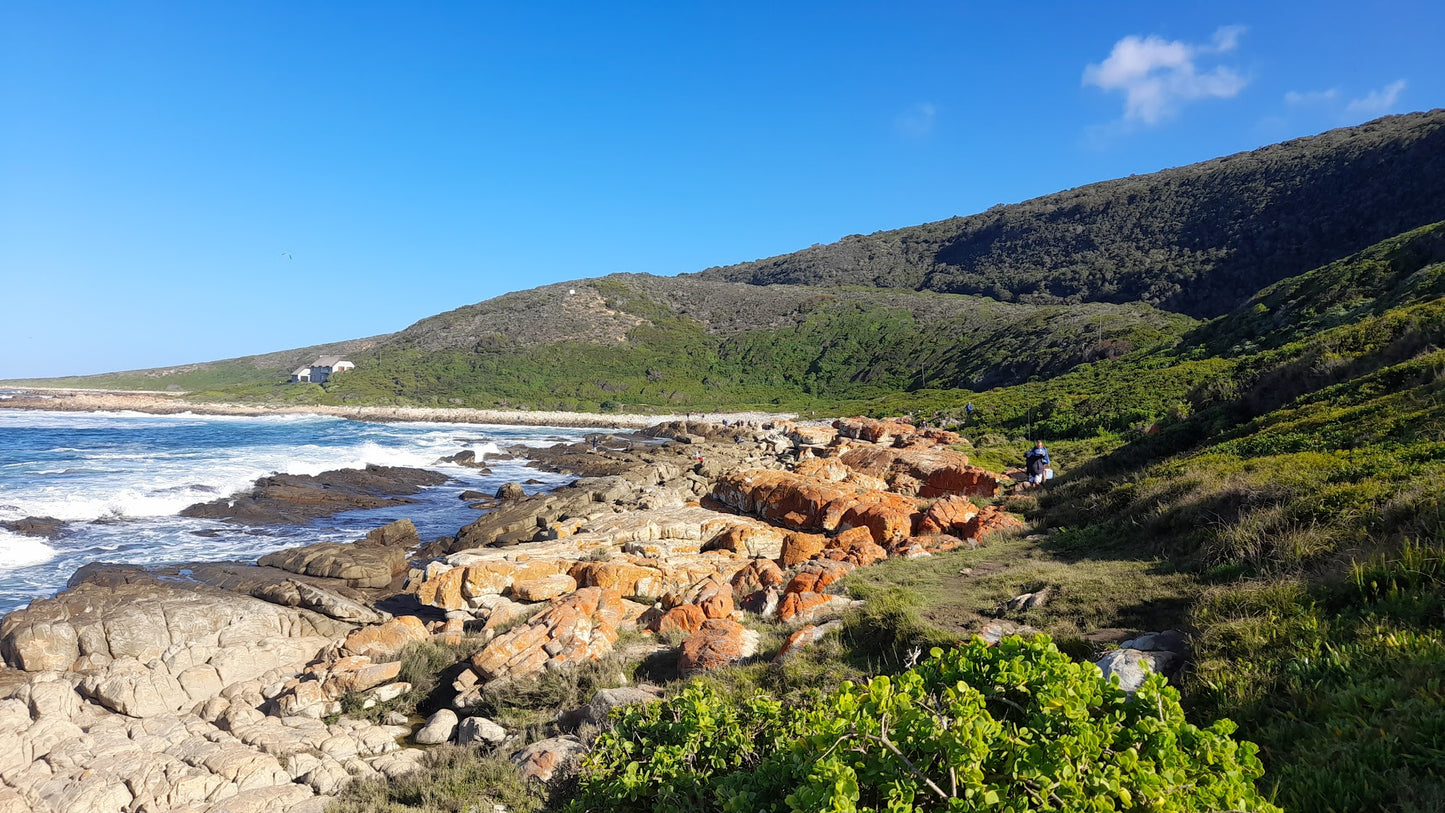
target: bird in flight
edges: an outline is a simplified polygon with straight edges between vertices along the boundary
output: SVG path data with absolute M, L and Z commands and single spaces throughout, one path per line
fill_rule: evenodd
M 292 256 L 290 252 L 281 252 L 281 254 L 289 259 L 292 259 Z

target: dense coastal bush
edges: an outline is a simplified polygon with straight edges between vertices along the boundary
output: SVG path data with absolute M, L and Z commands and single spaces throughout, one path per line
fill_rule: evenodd
M 856 235 L 787 255 L 703 271 L 702 278 L 767 284 L 860 285 L 986 295 L 1000 300 L 1041 303 L 1138 301 L 1203 318 L 1225 314 L 1263 286 L 1332 261 L 1411 228 L 1445 218 L 1445 206 L 1438 193 L 1445 175 L 1445 114 L 1438 110 L 1384 119 L 1189 166 L 1093 184 L 974 214 L 908 228 Z
M 1154 675 L 1132 697 L 1102 678 L 1095 666 L 1070 661 L 1043 635 L 1030 640 L 1008 637 L 992 648 L 979 639 L 949 650 L 935 648 L 928 659 L 894 677 L 877 676 L 864 685 L 847 684 L 805 706 L 786 706 L 760 694 L 736 704 L 698 683 L 668 701 L 621 710 L 585 762 L 576 797 L 567 809 L 575 813 L 616 808 L 661 811 L 903 811 L 1226 810 L 1276 810 L 1252 786 L 1263 771 L 1252 745 L 1232 740 L 1233 725 L 1225 720 L 1203 729 L 1186 721 L 1175 691 Z

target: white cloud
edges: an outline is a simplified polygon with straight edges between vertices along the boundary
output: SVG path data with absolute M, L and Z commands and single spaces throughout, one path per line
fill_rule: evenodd
M 1364 97 L 1351 100 L 1346 107 L 1346 112 L 1350 114 L 1367 116 L 1372 118 L 1386 114 L 1394 108 L 1407 84 L 1404 78 L 1393 82 L 1378 90 L 1372 91 Z
M 1231 67 L 1222 64 L 1202 73 L 1197 65 L 1201 57 L 1227 53 L 1235 50 L 1245 29 L 1241 26 L 1226 26 L 1216 30 L 1209 45 L 1199 45 L 1167 40 L 1154 35 L 1144 37 L 1128 36 L 1116 42 L 1108 58 L 1101 63 L 1086 65 L 1082 84 L 1096 86 L 1106 91 L 1122 91 L 1125 95 L 1124 120 L 1154 125 L 1175 112 L 1185 102 L 1208 98 L 1233 98 L 1247 85 L 1247 80 Z
M 1213 35 L 1214 52 L 1222 53 L 1234 50 L 1238 45 L 1239 38 L 1244 34 L 1247 28 L 1241 25 L 1221 26 Z
M 906 136 L 914 138 L 921 138 L 930 134 L 933 130 L 938 111 L 937 105 L 927 102 L 922 102 L 914 105 L 896 119 L 895 123 L 899 132 Z

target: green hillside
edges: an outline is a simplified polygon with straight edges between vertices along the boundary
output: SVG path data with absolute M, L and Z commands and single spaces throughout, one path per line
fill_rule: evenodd
M 869 672 L 904 671 L 899 652 L 958 632 L 949 619 L 991 617 L 1023 584 L 958 580 L 977 563 L 1019 565 L 1060 596 L 1045 607 L 1009 616 L 1049 632 L 1071 651 L 1088 651 L 1083 632 L 1100 626 L 1181 627 L 1190 633 L 1194 661 L 1182 680 L 1184 709 L 1195 719 L 1232 718 L 1241 738 L 1260 744 L 1266 795 L 1287 810 L 1445 810 L 1445 412 L 1445 213 L 1439 212 L 1442 112 L 1391 119 L 1160 175 L 1114 182 L 966 219 L 981 238 L 959 241 L 961 221 L 859 238 L 770 262 L 779 279 L 886 286 L 753 285 L 726 279 L 776 280 L 762 265 L 677 278 L 619 275 L 531 289 L 430 317 L 392 336 L 215 363 L 72 380 L 81 386 L 194 387 L 192 397 L 234 400 L 689 411 L 758 406 L 831 414 L 913 415 L 959 427 L 974 461 L 997 469 L 1015 464 L 1032 437 L 1048 441 L 1061 476 L 1045 489 L 1007 502 L 1045 534 L 871 570 L 850 587 L 867 603 L 831 652 Z M 323 386 L 282 384 L 288 370 L 323 352 L 346 353 L 358 366 Z M 759 664 L 727 677 L 749 690 L 799 690 Z M 996 297 L 908 289 L 934 287 L 991 291 Z M 1097 235 L 1098 251 L 1069 243 L 1068 235 Z M 1216 317 L 1205 323 L 1137 300 Z M 848 671 L 815 665 L 824 683 Z
M 677 690 L 669 704 L 635 708 L 606 729 L 574 795 L 552 800 L 548 809 L 760 809 L 806 792 L 828 796 L 834 775 L 812 772 L 834 754 L 848 726 L 872 725 L 863 712 L 920 715 L 919 722 L 969 718 L 926 689 L 937 676 L 955 688 L 961 673 L 917 654 L 956 641 L 983 619 L 1001 617 L 1043 630 L 1076 658 L 1096 650 L 1086 635 L 1104 628 L 1183 629 L 1190 635 L 1192 663 L 1181 678 L 1182 711 L 1160 697 L 1158 720 L 1233 720 L 1217 729 L 1249 742 L 1237 763 L 1222 740 L 1180 763 L 1264 795 L 1222 805 L 1197 803 L 1171 793 L 1174 809 L 1267 809 L 1270 802 L 1290 811 L 1417 811 L 1445 804 L 1445 398 L 1445 304 L 1437 282 L 1445 271 L 1444 222 L 1418 228 L 1269 287 L 1224 317 L 1114 357 L 1104 357 L 1031 381 L 988 389 L 897 385 L 885 377 L 877 397 L 832 406 L 884 415 L 906 412 L 960 427 L 973 460 L 994 467 L 1014 465 L 1033 436 L 1048 441 L 1060 476 L 1046 489 L 1006 499 L 1032 522 L 1029 535 L 994 539 L 980 549 L 885 563 L 857 572 L 845 584 L 863 606 L 845 617 L 841 633 L 789 667 L 743 664 Z M 601 280 L 614 313 L 643 320 L 638 347 L 672 348 L 671 364 L 704 359 L 726 365 L 735 351 L 784 393 L 861 381 L 882 347 L 921 353 L 901 337 L 928 321 L 863 300 L 823 300 L 790 326 L 728 333 L 708 356 L 704 315 L 684 318 L 641 278 Z M 1006 662 L 1009 675 L 973 674 L 987 692 L 1046 673 L 1049 687 L 1070 686 L 1070 661 L 1046 645 L 990 651 L 979 642 L 945 656 L 986 671 Z M 977 745 L 979 757 L 1019 754 L 998 769 L 1002 786 L 1056 759 L 1026 736 Z M 1013 801 L 1029 799 L 1027 809 L 1079 809 L 1122 788 L 1081 781 L 1055 800 L 1023 780 Z M 1114 717 L 1085 702 L 1061 742 Z M 849 765 L 870 777 L 889 760 L 860 746 Z M 1033 609 L 1004 609 L 1008 597 L 1044 589 L 1054 597 Z M 910 745 L 950 748 L 962 741 L 932 728 Z M 1201 743 L 1193 733 L 1149 738 L 1150 746 Z M 946 809 L 945 802 L 919 794 L 904 809 Z M 841 366 L 808 363 L 807 348 Z M 1204 787 L 1174 773 L 1179 788 Z M 1016 326 L 1044 311 L 1019 311 Z M 669 755 L 696 754 L 703 767 Z
M 15 386 L 192 392 L 256 384 L 272 384 L 286 380 L 292 370 L 322 355 L 333 354 L 349 355 L 365 351 L 388 337 L 382 336 L 327 344 L 217 361 L 201 362 L 170 367 L 114 372 L 94 375 L 12 380 L 0 383 Z
M 858 235 L 786 255 L 700 272 L 702 278 L 763 284 L 860 285 L 982 295 L 1019 302 L 1145 302 L 1167 310 L 1205 318 L 1227 313 L 1264 286 L 1325 264 L 1412 228 L 1445 219 L 1445 109 L 1392 117 L 1179 168 L 1093 184 L 980 213 L 908 228 Z
M 906 410 L 960 416 L 965 399 L 975 404 L 975 457 L 1007 462 L 1016 457 L 1027 432 L 1047 438 L 1067 473 L 1042 496 L 1032 518 L 1056 531 L 1046 548 L 1073 561 L 1154 560 L 1154 571 L 1189 574 L 1199 587 L 1187 595 L 1182 617 L 1194 634 L 1196 663 L 1185 689 L 1185 700 L 1204 720 L 1226 715 L 1240 724 L 1240 736 L 1259 744 L 1278 802 L 1290 810 L 1437 810 L 1445 799 L 1445 696 L 1438 677 L 1445 666 L 1445 348 L 1445 305 L 1437 286 L 1445 267 L 1445 223 L 1422 228 L 1268 289 L 1229 316 L 1201 328 L 1177 347 L 1095 364 L 1047 381 L 977 393 L 927 393 L 886 398 L 872 405 L 878 415 Z
M 750 285 L 636 275 L 616 275 L 518 292 L 426 319 L 394 335 L 353 343 L 174 369 L 44 381 L 45 385 L 136 389 L 191 388 L 190 398 L 295 403 L 374 403 L 575 410 L 700 411 L 735 405 L 827 409 L 890 392 L 940 386 L 982 388 L 1060 374 L 1079 364 L 1141 348 L 1167 346 L 1196 324 L 1194 320 L 1141 305 L 1040 306 L 930 293 Z M 285 383 L 292 368 L 336 347 L 358 366 L 321 386 Z

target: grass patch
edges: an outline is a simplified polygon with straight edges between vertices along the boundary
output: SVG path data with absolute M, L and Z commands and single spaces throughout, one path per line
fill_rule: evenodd
M 328 809 L 331 813 L 461 813 L 468 810 L 489 813 L 497 804 L 514 813 L 529 813 L 543 809 L 545 799 L 540 785 L 527 783 L 509 761 L 489 755 L 475 747 L 440 746 L 430 750 L 423 759 L 420 770 L 396 779 L 377 778 L 351 782 Z

